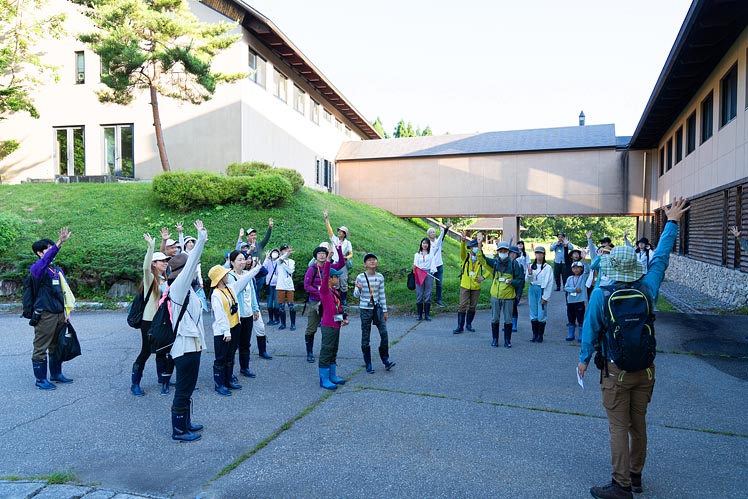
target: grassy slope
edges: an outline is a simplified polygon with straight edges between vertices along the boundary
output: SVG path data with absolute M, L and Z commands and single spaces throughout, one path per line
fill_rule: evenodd
M 297 291 L 302 288 L 303 271 L 311 256 L 312 249 L 327 238 L 322 212 L 327 207 L 332 225 L 345 225 L 349 228 L 356 258 L 353 274 L 362 271 L 362 254 L 371 251 L 379 256 L 381 270 L 388 279 L 388 302 L 413 308 L 414 293 L 406 289 L 405 279 L 424 229 L 409 221 L 400 219 L 382 210 L 337 196 L 305 188 L 281 207 L 265 210 L 255 210 L 239 205 L 230 205 L 183 214 L 161 207 L 151 194 L 150 184 L 32 184 L 0 186 L 0 210 L 16 214 L 24 220 L 24 232 L 13 247 L 0 255 L 0 279 L 22 280 L 29 266 L 35 259 L 30 250 L 31 242 L 43 237 L 55 240 L 58 228 L 69 224 L 73 235 L 61 252 L 58 261 L 67 272 L 76 295 L 83 299 L 103 299 L 109 286 L 120 279 L 138 280 L 145 246 L 141 233 L 148 231 L 157 238 L 159 227 L 172 226 L 178 221 L 184 221 L 187 234 L 195 234 L 191 222 L 198 218 L 202 219 L 210 234 L 202 260 L 204 275 L 212 265 L 223 262 L 223 253 L 234 247 L 240 226 L 257 228 L 261 239 L 269 217 L 274 217 L 275 227 L 268 248 L 290 243 L 295 249 Z M 445 248 L 445 266 L 448 270 L 445 285 L 445 298 L 456 303 L 458 284 L 455 269 L 459 269 L 459 245 L 448 239 Z M 488 302 L 488 287 L 484 286 L 482 301 Z M 302 301 L 305 294 L 301 292 L 297 301 Z

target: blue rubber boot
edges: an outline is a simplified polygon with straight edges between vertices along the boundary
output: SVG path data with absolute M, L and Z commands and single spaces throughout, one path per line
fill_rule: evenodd
M 143 373 L 143 368 L 138 363 L 134 363 L 132 367 L 131 378 L 131 391 L 133 395 L 138 396 L 143 396 L 144 392 L 140 386 L 141 381 Z
M 201 438 L 200 434 L 193 433 L 188 430 L 189 414 L 182 412 L 175 412 L 172 409 L 172 439 L 184 442 L 189 442 L 197 440 Z
M 566 338 L 564 339 L 567 341 L 574 341 L 575 337 L 575 325 L 568 325 L 568 334 Z
M 323 368 L 319 368 L 320 387 L 324 388 L 328 390 L 337 390 L 337 385 L 331 382 L 330 377 L 330 368 Z
M 62 373 L 62 362 L 58 359 L 54 357 L 49 357 L 49 366 L 50 376 L 49 380 L 60 383 L 71 383 L 75 380 L 65 377 Z
M 47 363 L 46 359 L 43 361 L 32 361 L 33 369 L 36 380 L 35 384 L 39 389 L 44 390 L 52 390 L 57 389 L 55 385 L 47 380 Z
M 517 332 L 517 327 L 518 319 L 514 317 L 512 319 L 512 332 Z
M 225 366 L 221 365 L 214 365 L 213 370 L 215 389 L 217 393 L 223 396 L 231 396 L 232 392 L 224 386 Z
M 335 363 L 331 363 L 330 366 L 329 370 L 330 374 L 329 377 L 331 382 L 337 385 L 341 385 L 345 384 L 346 381 L 344 379 L 337 377 L 336 373 L 336 369 L 337 367 Z

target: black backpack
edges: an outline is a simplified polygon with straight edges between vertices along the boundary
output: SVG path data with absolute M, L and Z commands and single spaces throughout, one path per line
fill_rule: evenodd
M 31 319 L 34 311 L 34 305 L 36 297 L 36 281 L 30 273 L 23 281 L 22 306 L 23 304 L 22 318 Z
M 167 292 L 167 296 L 160 304 L 153 318 L 151 326 L 148 332 L 148 336 L 151 353 L 160 353 L 165 350 L 170 350 L 176 338 L 177 330 L 185 312 L 189 301 L 189 291 L 187 294 L 175 326 L 172 326 L 171 317 L 168 306 L 170 299 Z
M 608 358 L 608 354 L 614 358 L 616 366 L 622 370 L 630 372 L 640 371 L 651 366 L 656 356 L 656 344 L 654 328 L 655 317 L 649 291 L 646 285 L 639 280 L 631 283 L 619 283 L 609 286 L 600 286 L 605 298 L 603 328 L 600 334 L 599 343 L 601 349 L 610 348 L 609 352 L 601 351 L 603 359 Z M 609 341 L 604 341 L 603 334 L 607 335 Z
M 152 286 L 148 289 L 148 293 L 144 295 L 143 290 L 137 293 L 128 310 L 127 322 L 129 326 L 136 329 L 140 329 L 145 307 L 150 297 L 152 290 Z

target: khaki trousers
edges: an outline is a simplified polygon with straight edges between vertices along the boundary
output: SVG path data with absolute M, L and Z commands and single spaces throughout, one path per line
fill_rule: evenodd
M 614 479 L 621 485 L 626 487 L 631 485 L 631 473 L 641 474 L 646 459 L 647 443 L 646 413 L 653 391 L 655 380 L 655 366 L 636 372 L 621 371 L 614 363 L 608 362 L 608 377 L 603 374 L 602 391 L 602 401 L 607 413 L 609 424 L 612 473 Z
M 46 361 L 48 349 L 50 356 L 54 356 L 56 351 L 56 340 L 59 332 L 65 324 L 65 313 L 54 313 L 43 311 L 39 322 L 34 329 L 34 335 L 32 361 Z

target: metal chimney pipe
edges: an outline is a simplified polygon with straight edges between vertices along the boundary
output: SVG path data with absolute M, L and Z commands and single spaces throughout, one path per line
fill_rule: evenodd
M 579 117 L 579 126 L 585 126 L 585 115 L 583 111 L 581 111 Z

